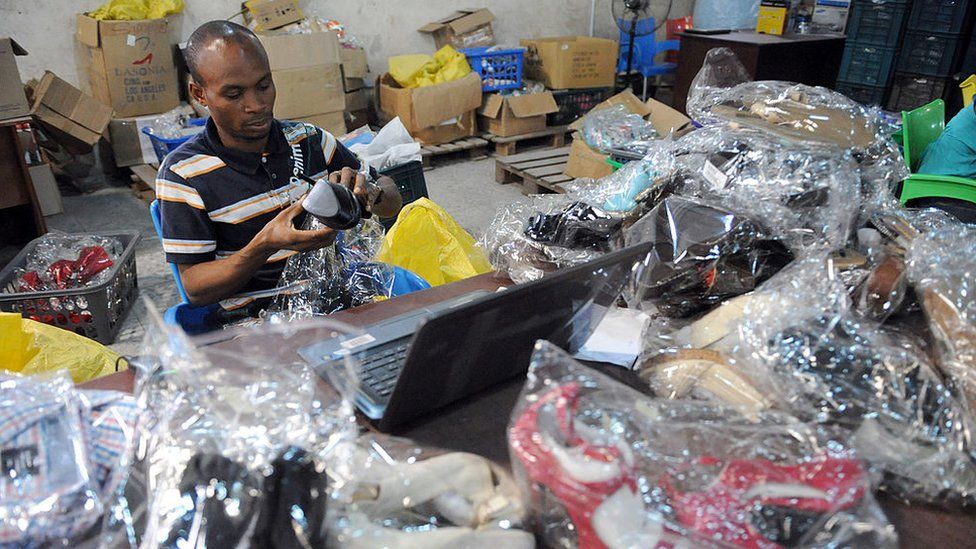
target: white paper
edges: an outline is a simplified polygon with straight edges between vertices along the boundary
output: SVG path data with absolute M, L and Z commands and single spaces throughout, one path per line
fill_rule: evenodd
M 378 170 L 394 167 L 415 160 L 421 160 L 421 146 L 412 137 L 398 117 L 392 120 L 378 132 L 371 143 L 351 145 L 350 150 L 371 167 Z
M 608 312 L 595 331 L 575 356 L 576 359 L 609 363 L 626 367 L 631 369 L 642 349 L 643 334 L 650 320 L 649 316 L 635 309 L 612 308 Z

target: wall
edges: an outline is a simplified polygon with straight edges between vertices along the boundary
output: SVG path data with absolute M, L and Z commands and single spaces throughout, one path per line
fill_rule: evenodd
M 433 51 L 433 40 L 415 30 L 426 23 L 444 17 L 455 9 L 483 5 L 494 12 L 497 19 L 494 26 L 499 43 L 517 45 L 519 38 L 588 33 L 591 0 L 484 0 L 478 3 L 467 0 L 299 0 L 306 13 L 340 21 L 366 46 L 372 70 L 380 72 L 386 69 L 386 59 L 392 55 Z M 11 36 L 29 51 L 31 55 L 17 59 L 22 78 L 38 77 L 49 69 L 73 84 L 79 82 L 74 50 L 75 13 L 97 8 L 102 0 L 0 0 L 0 37 Z M 226 18 L 239 11 L 240 0 L 186 0 L 186 8 L 178 23 L 180 41 L 185 40 L 198 25 L 209 20 Z M 610 15 L 610 0 L 597 0 L 595 36 L 617 38 L 617 32 Z M 675 0 L 671 17 L 690 14 L 694 0 Z

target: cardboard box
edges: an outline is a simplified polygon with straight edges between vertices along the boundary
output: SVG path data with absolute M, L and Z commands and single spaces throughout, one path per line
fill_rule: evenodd
M 15 57 L 27 55 L 27 51 L 22 48 L 17 42 L 10 38 L 1 38 L 0 43 L 0 120 L 27 117 L 30 113 L 30 109 L 21 79 Z
M 464 77 L 444 84 L 408 89 L 400 87 L 389 74 L 384 74 L 378 82 L 380 109 L 394 116 L 399 116 L 407 129 L 415 138 L 423 130 L 440 126 L 445 122 L 470 114 L 473 127 L 474 111 L 481 106 L 482 88 L 481 77 L 473 72 Z M 466 127 L 466 121 L 450 122 L 461 127 Z
M 340 56 L 343 67 L 343 71 L 345 79 L 365 79 L 369 71 L 367 57 L 365 49 L 340 47 Z
M 424 144 L 430 145 L 434 145 L 451 142 L 461 138 L 473 136 L 477 134 L 476 111 L 472 110 L 453 118 L 445 121 L 436 126 L 415 131 L 411 131 L 411 135 L 418 141 Z
M 277 94 L 274 110 L 274 117 L 281 119 L 299 119 L 304 115 L 341 111 L 345 110 L 345 95 L 342 88 L 341 72 L 338 64 L 295 69 L 272 71 Z
M 157 157 L 153 148 L 150 138 L 142 132 L 142 128 L 149 127 L 158 115 L 148 115 L 140 117 L 115 118 L 110 121 L 108 128 L 109 139 L 117 167 L 128 167 L 143 164 L 157 163 Z M 180 112 L 191 116 L 195 116 L 193 109 L 187 105 L 180 106 Z
M 79 42 L 85 46 L 84 69 L 82 73 L 87 79 L 92 95 L 98 100 L 114 109 L 116 116 L 127 117 L 166 112 L 179 105 L 179 93 L 176 67 L 174 63 L 169 19 L 129 21 L 98 21 L 80 13 L 76 20 L 77 25 L 76 36 Z
M 369 108 L 370 104 L 370 97 L 369 90 L 364 88 L 353 92 L 345 93 L 345 111 L 350 112 L 365 110 Z
M 825 32 L 841 34 L 845 33 L 851 4 L 850 0 L 817 0 L 811 19 L 814 28 L 816 32 Z
M 598 179 L 612 174 L 612 169 L 606 162 L 607 155 L 594 150 L 589 147 L 581 136 L 578 133 L 573 135 L 573 142 L 570 151 L 570 155 L 564 172 L 566 176 L 577 178 L 587 178 Z
M 361 78 L 344 78 L 344 88 L 347 93 L 357 91 L 365 88 L 366 86 L 365 79 Z
M 780 35 L 784 34 L 787 24 L 789 7 L 790 3 L 788 0 L 761 0 L 756 27 L 756 33 L 761 33 L 775 35 Z
M 68 145 L 82 150 L 95 144 L 101 137 L 109 123 L 112 115 L 112 109 L 95 100 L 50 72 L 46 72 L 34 91 L 34 102 L 31 109 L 32 116 L 40 123 Z
M 558 111 L 558 107 L 551 92 L 546 92 L 517 96 L 503 96 L 499 94 L 494 94 L 487 96 L 478 112 L 482 120 L 482 127 L 496 136 L 505 137 L 528 134 L 534 132 L 544 130 L 546 126 L 546 115 Z
M 246 8 L 249 19 L 255 22 L 255 30 L 270 30 L 279 28 L 286 25 L 300 21 L 304 18 L 296 0 L 249 0 L 242 5 Z
M 543 82 L 549 89 L 567 89 L 613 87 L 615 83 L 618 49 L 618 42 L 606 39 L 577 36 L 567 36 L 526 40 L 521 40 L 521 45 L 527 48 L 524 70 L 526 77 Z
M 334 112 L 303 117 L 299 118 L 299 120 L 312 124 L 336 136 L 342 136 L 347 132 L 345 121 L 345 117 L 343 111 Z
M 417 31 L 433 35 L 437 49 L 450 45 L 457 49 L 464 48 L 492 46 L 496 43 L 491 23 L 496 17 L 487 9 L 466 9 L 457 11 L 450 15 L 440 20 L 429 23 Z
M 258 37 L 267 52 L 272 71 L 284 70 L 324 65 L 339 65 L 342 61 L 338 40 L 335 34 L 331 32 L 316 32 L 301 34 L 259 34 Z
M 50 165 L 45 163 L 28 167 L 30 177 L 37 197 L 39 207 L 43 216 L 48 216 L 63 213 L 63 204 L 61 195 Z

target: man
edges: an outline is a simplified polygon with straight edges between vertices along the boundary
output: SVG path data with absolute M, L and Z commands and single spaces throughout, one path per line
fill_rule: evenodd
M 272 115 L 276 94 L 267 54 L 256 36 L 245 27 L 226 21 L 209 21 L 192 33 L 186 48 L 186 62 L 193 80 L 188 88 L 193 98 L 211 111 L 205 130 L 168 155 L 160 167 L 155 187 L 160 205 L 164 249 L 167 261 L 177 264 L 183 286 L 192 305 L 220 303 L 226 310 L 265 304 L 275 291 L 286 258 L 296 253 L 331 246 L 337 235 L 332 229 L 310 230 L 296 229 L 305 214 L 300 200 L 310 187 L 302 176 L 318 179 L 328 174 L 330 181 L 348 186 L 371 213 L 384 217 L 396 216 L 402 204 L 398 190 L 388 176 L 377 179 L 378 192 L 358 172 L 361 163 L 333 135 L 307 123 L 274 120 Z
M 959 176 L 976 180 L 976 103 L 968 107 L 965 107 L 952 119 L 938 138 L 925 149 L 917 172 L 922 174 Z

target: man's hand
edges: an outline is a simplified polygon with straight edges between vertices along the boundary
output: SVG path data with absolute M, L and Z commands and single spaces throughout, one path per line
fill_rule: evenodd
M 326 228 L 315 230 L 301 230 L 295 227 L 294 220 L 304 211 L 302 207 L 303 197 L 281 212 L 273 219 L 256 235 L 254 242 L 261 251 L 273 253 L 283 249 L 301 252 L 319 249 L 332 245 L 336 239 L 337 233 L 334 229 Z
M 350 189 L 360 203 L 365 205 L 367 210 L 382 218 L 396 217 L 402 206 L 402 198 L 393 180 L 387 176 L 380 176 L 375 185 L 367 185 L 364 175 L 348 167 L 344 167 L 339 171 L 334 172 L 329 175 L 329 182 L 343 185 Z

